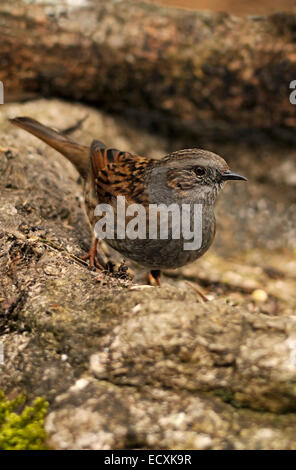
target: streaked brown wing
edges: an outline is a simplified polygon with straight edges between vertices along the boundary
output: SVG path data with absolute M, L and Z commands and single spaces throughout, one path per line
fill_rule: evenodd
M 153 163 L 152 159 L 109 148 L 103 148 L 101 142 L 94 141 L 91 146 L 91 164 L 94 178 L 95 186 L 97 193 L 99 202 L 111 203 L 115 196 L 125 196 L 127 203 L 135 203 L 148 204 L 147 195 L 145 191 L 145 177 L 146 169 Z

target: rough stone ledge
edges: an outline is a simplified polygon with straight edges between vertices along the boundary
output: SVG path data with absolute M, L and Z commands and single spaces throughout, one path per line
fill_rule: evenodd
M 46 423 L 50 445 L 56 448 L 201 448 L 295 448 L 296 361 L 295 356 L 296 329 L 294 275 L 291 253 L 276 262 L 281 271 L 271 270 L 269 275 L 251 259 L 231 263 L 213 254 L 195 266 L 187 267 L 181 275 L 165 279 L 165 286 L 159 289 L 138 287 L 127 279 L 106 275 L 99 284 L 94 273 L 76 259 L 85 250 L 90 237 L 82 208 L 81 187 L 74 170 L 57 154 L 48 150 L 34 138 L 10 127 L 5 120 L 0 161 L 0 335 L 4 345 L 5 363 L 1 368 L 0 387 L 11 397 L 22 390 L 31 399 L 40 394 L 50 401 L 50 408 Z M 101 114 L 88 110 L 90 117 L 86 135 L 95 137 L 107 132 L 106 138 L 116 146 L 136 151 L 146 148 L 148 153 L 156 154 L 164 143 Z M 42 101 L 24 105 L 11 105 L 6 112 L 13 114 L 28 114 L 49 122 L 54 116 L 56 128 L 66 126 L 85 113 L 85 109 L 63 103 Z M 193 282 L 208 281 L 210 301 L 202 305 L 195 293 L 182 279 L 183 274 Z M 266 303 L 256 303 L 252 290 L 265 286 Z

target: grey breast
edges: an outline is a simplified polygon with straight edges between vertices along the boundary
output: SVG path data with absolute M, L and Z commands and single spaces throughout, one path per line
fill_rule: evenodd
M 156 240 L 149 238 L 147 229 L 147 237 L 144 239 L 137 239 L 132 240 L 127 238 L 120 240 L 115 238 L 106 240 L 110 246 L 120 252 L 123 256 L 135 261 L 142 265 L 146 266 L 153 269 L 163 269 L 178 268 L 194 261 L 205 253 L 210 246 L 213 240 L 215 232 L 215 218 L 212 206 L 203 206 L 202 213 L 201 226 L 195 226 L 196 230 L 201 230 L 201 234 L 199 233 L 195 234 L 195 241 L 186 239 L 182 234 L 182 228 L 180 238 L 172 239 L 172 227 L 170 223 L 168 229 L 168 239 L 162 239 L 158 236 Z M 194 222 L 192 219 L 193 212 L 191 212 L 191 228 L 194 229 Z

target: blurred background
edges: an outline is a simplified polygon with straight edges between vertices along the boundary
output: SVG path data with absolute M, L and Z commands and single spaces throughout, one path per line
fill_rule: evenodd
M 263 0 L 259 2 L 255 0 L 251 0 L 247 2 L 239 2 L 235 0 L 168 0 L 150 0 L 151 2 L 167 6 L 173 7 L 186 8 L 198 10 L 208 10 L 218 12 L 226 11 L 226 12 L 237 15 L 246 15 L 250 14 L 255 15 L 264 15 L 280 11 L 293 12 L 295 8 L 295 0 L 281 0 L 275 3 L 270 0 Z

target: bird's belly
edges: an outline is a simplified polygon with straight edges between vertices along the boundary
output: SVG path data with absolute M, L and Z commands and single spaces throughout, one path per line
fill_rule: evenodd
M 127 239 L 121 240 L 115 239 L 109 240 L 105 240 L 110 246 L 119 252 L 125 257 L 137 262 L 152 269 L 169 269 L 178 268 L 194 261 L 203 255 L 209 248 L 213 240 L 215 232 L 215 220 L 213 219 L 212 223 L 207 225 L 207 230 L 203 230 L 201 242 L 195 249 L 194 245 L 188 250 L 188 241 L 183 238 L 175 239 L 137 239 L 133 240 Z M 191 239 L 189 242 L 192 243 Z

